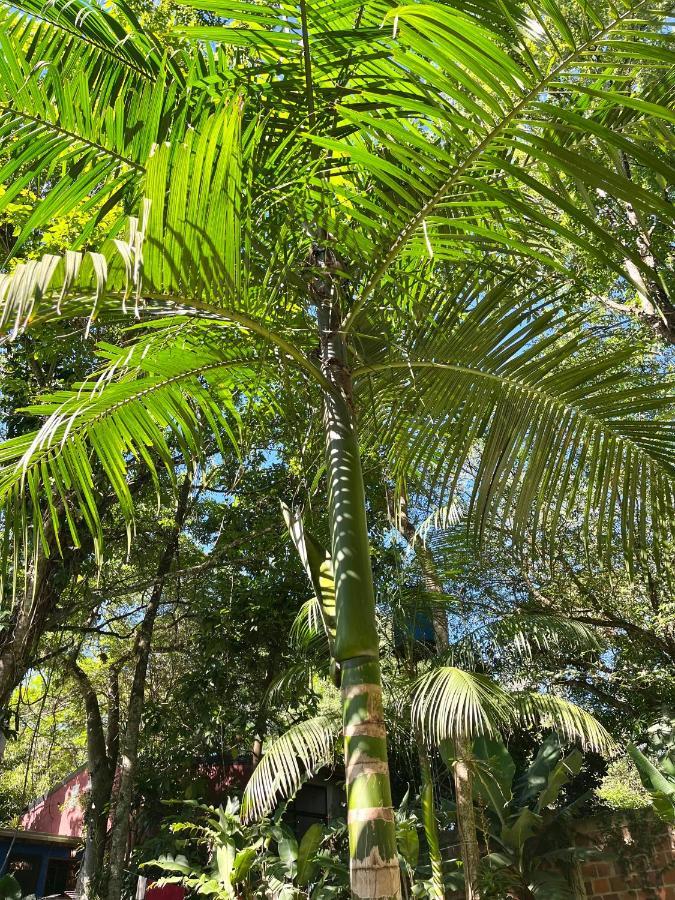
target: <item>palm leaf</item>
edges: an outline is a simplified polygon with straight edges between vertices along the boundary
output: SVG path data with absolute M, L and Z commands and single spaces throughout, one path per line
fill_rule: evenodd
M 163 62 L 153 44 L 138 32 L 125 32 L 120 22 L 99 8 L 77 3 L 42 5 L 29 3 L 30 12 L 0 5 L 0 155 L 8 157 L 0 169 L 0 183 L 8 186 L 0 197 L 0 211 L 8 207 L 26 187 L 34 188 L 41 177 L 42 183 L 38 201 L 17 238 L 12 251 L 16 252 L 34 232 L 59 215 L 66 215 L 75 209 L 93 213 L 78 242 L 84 243 L 104 214 L 126 203 L 128 208 L 137 202 L 139 180 L 152 145 L 163 136 L 167 113 L 174 106 L 181 85 L 174 68 Z
M 247 820 L 259 818 L 270 813 L 278 801 L 292 797 L 306 778 L 310 777 L 324 767 L 332 764 L 335 740 L 341 724 L 325 715 L 299 722 L 290 728 L 267 748 L 261 761 L 254 771 L 245 789 L 242 805 L 242 817 Z
M 587 538 L 596 541 L 606 560 L 620 541 L 629 563 L 651 546 L 656 558 L 673 535 L 675 431 L 672 427 L 673 387 L 667 380 L 653 380 L 629 373 L 630 349 L 604 353 L 573 317 L 558 312 L 558 297 L 520 296 L 517 279 L 458 288 L 452 308 L 444 297 L 431 317 L 410 335 L 404 355 L 395 347 L 385 348 L 354 373 L 361 390 L 374 401 L 369 437 L 387 448 L 390 471 L 412 483 L 427 483 L 448 502 L 462 486 L 462 473 L 480 445 L 480 462 L 469 483 L 468 511 L 481 535 L 484 528 L 508 523 L 518 544 L 533 527 L 553 537 L 562 516 L 577 515 L 581 505 Z
M 565 741 L 581 744 L 584 748 L 608 756 L 616 751 L 616 743 L 604 727 L 589 713 L 573 703 L 553 694 L 519 692 L 512 695 L 518 716 L 526 726 L 533 726 L 537 724 L 554 729 Z
M 316 137 L 318 143 L 369 173 L 373 181 L 371 193 L 381 205 L 379 217 L 369 216 L 374 241 L 379 242 L 376 263 L 348 318 L 349 327 L 399 256 L 465 258 L 476 240 L 555 265 L 555 237 L 561 235 L 620 272 L 627 257 L 642 271 L 645 265 L 631 244 L 625 245 L 572 198 L 576 184 L 637 204 L 672 221 L 672 211 L 655 190 L 640 189 L 606 165 L 607 155 L 619 146 L 658 171 L 664 161 L 636 136 L 635 117 L 623 133 L 593 120 L 594 148 L 583 142 L 589 131 L 585 121 L 596 112 L 585 91 L 613 70 L 623 73 L 615 91 L 594 87 L 598 109 L 626 109 L 673 121 L 668 103 L 638 110 L 639 84 L 625 75 L 674 66 L 666 32 L 663 6 L 632 0 L 613 7 L 579 8 L 581 27 L 553 3 L 543 9 L 531 7 L 532 19 L 552 44 L 548 66 L 536 61 L 518 29 L 506 39 L 471 16 L 440 3 L 413 4 L 389 12 L 398 24 L 391 54 L 405 80 L 405 91 L 396 91 L 396 78 L 379 90 L 359 91 L 354 106 L 370 100 L 377 112 L 367 116 L 351 111 L 347 102 L 340 108 L 351 134 L 345 141 Z M 574 127 L 568 112 L 581 91 L 584 111 Z M 577 221 L 576 229 L 567 228 L 559 211 Z M 359 189 L 356 185 L 349 200 L 357 205 Z M 429 140 L 425 128 L 439 139 Z
M 481 735 L 493 735 L 511 720 L 512 708 L 508 693 L 489 678 L 454 667 L 445 666 L 434 669 L 417 680 L 413 687 L 411 711 L 413 727 L 419 730 L 425 738 L 435 744 L 458 738 L 471 738 Z

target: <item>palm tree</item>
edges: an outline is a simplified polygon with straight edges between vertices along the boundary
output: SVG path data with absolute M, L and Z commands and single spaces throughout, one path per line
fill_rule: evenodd
M 605 549 L 618 540 L 629 562 L 649 552 L 657 559 L 673 528 L 673 429 L 664 421 L 673 400 L 668 386 L 631 373 L 626 352 L 607 350 L 583 323 L 584 259 L 609 273 L 654 275 L 627 235 L 609 227 L 582 199 L 598 194 L 627 200 L 642 218 L 673 219 L 664 190 L 674 172 L 666 154 L 673 117 L 669 101 L 673 60 L 666 7 L 638 0 L 609 4 L 476 4 L 460 9 L 445 1 L 391 8 L 386 0 L 267 4 L 194 0 L 211 18 L 186 32 L 193 46 L 166 52 L 121 2 L 110 12 L 80 0 L 1 2 L 3 54 L 0 58 L 0 148 L 5 204 L 27 183 L 39 184 L 42 198 L 16 241 L 16 249 L 52 216 L 78 207 L 92 217 L 72 252 L 20 264 L 0 280 L 3 328 L 11 335 L 53 319 L 113 320 L 138 319 L 119 347 L 102 345 L 100 378 L 48 397 L 34 410 L 46 418 L 40 432 L 8 442 L 1 449 L 6 568 L 16 586 L 48 549 L 44 533 L 92 533 L 100 555 L 104 550 L 93 472 L 109 479 L 132 530 L 133 508 L 126 477 L 135 466 L 174 470 L 176 449 L 188 462 L 199 456 L 205 431 L 235 442 L 244 417 L 302 404 L 324 436 L 337 607 L 334 653 L 341 670 L 349 802 L 352 891 L 359 898 L 400 896 L 382 709 L 377 636 L 360 452 L 364 442 L 379 449 L 395 475 L 421 471 L 447 499 L 457 489 L 467 460 L 482 452 L 471 485 L 473 512 L 481 527 L 508 516 L 518 536 L 531 524 L 553 535 L 557 520 L 584 495 L 584 531 Z M 92 229 L 113 210 L 118 214 L 108 242 L 96 252 L 85 250 Z M 619 150 L 645 174 L 640 183 L 604 163 Z M 641 72 L 658 72 L 646 98 L 639 96 Z
M 398 647 L 404 658 L 403 695 L 394 695 L 384 709 L 389 727 L 414 737 L 420 769 L 422 819 L 431 865 L 431 878 L 426 888 L 431 898 L 442 900 L 446 892 L 429 749 L 440 749 L 453 774 L 466 900 L 479 896 L 479 849 L 474 812 L 472 739 L 494 734 L 512 724 L 531 726 L 546 722 L 557 729 L 565 739 L 604 753 L 614 747 L 610 735 L 584 710 L 557 695 L 529 691 L 507 692 L 491 679 L 472 670 L 482 663 L 472 644 L 479 632 L 484 646 L 529 659 L 533 651 L 564 647 L 598 653 L 601 647 L 593 630 L 553 615 L 518 613 L 480 623 L 469 642 L 464 635 L 450 642 L 448 631 L 448 610 L 455 606 L 455 599 L 444 593 L 437 563 L 428 546 L 419 540 L 422 529 L 414 529 L 403 507 L 395 519 L 410 541 L 418 544 L 421 584 L 400 585 L 396 606 L 380 617 L 383 644 L 393 634 L 413 636 L 421 615 L 433 624 L 435 651 L 423 675 L 418 675 L 419 651 L 414 638 Z M 276 680 L 269 693 L 285 692 L 297 697 L 316 672 L 335 676 L 334 637 L 336 600 L 331 555 L 305 526 L 301 515 L 284 508 L 286 524 L 315 593 L 302 607 L 290 632 L 298 662 Z M 270 814 L 279 800 L 288 800 L 306 779 L 334 761 L 335 742 L 342 723 L 324 714 L 299 722 L 271 743 L 247 786 L 242 809 L 245 819 Z M 467 552 L 466 542 L 452 529 L 443 549 L 456 557 Z M 440 525 L 456 520 L 457 510 L 451 517 L 446 510 L 431 517 Z

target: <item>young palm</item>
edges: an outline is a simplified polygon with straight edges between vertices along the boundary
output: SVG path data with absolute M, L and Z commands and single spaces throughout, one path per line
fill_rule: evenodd
M 392 7 L 387 3 L 246 4 L 195 0 L 215 16 L 192 32 L 196 46 L 164 54 L 121 3 L 112 15 L 81 0 L 43 5 L 2 1 L 3 53 L 0 57 L 0 181 L 9 185 L 0 205 L 30 182 L 41 182 L 42 199 L 17 241 L 17 248 L 50 217 L 84 205 L 92 214 L 79 248 L 105 214 L 119 212 L 109 243 L 96 252 L 72 252 L 19 265 L 0 281 L 3 327 L 11 335 L 50 319 L 138 319 L 121 348 L 103 346 L 99 379 L 46 399 L 36 410 L 47 418 L 38 434 L 6 443 L 0 451 L 8 568 L 16 579 L 35 554 L 58 551 L 58 537 L 90 529 L 103 552 L 93 472 L 108 478 L 130 523 L 134 510 L 126 479 L 131 465 L 174 467 L 176 449 L 187 458 L 198 456 L 205 431 L 234 440 L 243 417 L 295 406 L 300 391 L 314 425 L 324 431 L 337 608 L 334 652 L 342 674 L 349 800 L 352 889 L 357 898 L 400 896 L 381 704 L 377 633 L 359 440 L 379 448 L 396 474 L 419 470 L 448 498 L 477 447 L 482 457 L 471 487 L 477 522 L 512 517 L 517 535 L 532 523 L 549 531 L 584 490 L 588 537 L 592 520 L 603 548 L 622 541 L 628 561 L 649 551 L 657 558 L 673 529 L 673 430 L 666 421 L 672 399 L 668 385 L 630 375 L 626 353 L 604 351 L 573 309 L 583 291 L 583 272 L 572 272 L 563 260 L 592 259 L 609 272 L 654 274 L 625 234 L 605 227 L 583 199 L 599 193 L 629 201 L 641 216 L 673 220 L 663 183 L 672 183 L 673 168 L 662 150 L 671 139 L 669 19 L 659 4 L 623 0 L 619 5 L 475 4 L 462 10 L 447 2 Z M 619 150 L 646 173 L 640 185 L 603 163 Z M 646 100 L 638 96 L 641 71 L 661 72 Z M 128 211 L 135 211 L 125 240 L 119 228 Z

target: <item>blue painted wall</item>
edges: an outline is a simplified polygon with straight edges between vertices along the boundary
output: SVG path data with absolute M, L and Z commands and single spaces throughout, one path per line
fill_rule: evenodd
M 0 837 L 0 866 L 3 872 L 7 872 L 8 868 L 4 865 L 6 857 L 11 845 L 11 854 L 9 858 L 9 871 L 11 871 L 11 862 L 23 858 L 30 860 L 32 867 L 30 874 L 31 883 L 24 886 L 22 882 L 21 872 L 14 873 L 24 888 L 24 893 L 34 892 L 38 898 L 44 896 L 49 860 L 54 859 L 67 860 L 71 858 L 71 847 L 66 845 L 46 843 L 38 843 L 17 838 L 12 846 L 10 837 Z

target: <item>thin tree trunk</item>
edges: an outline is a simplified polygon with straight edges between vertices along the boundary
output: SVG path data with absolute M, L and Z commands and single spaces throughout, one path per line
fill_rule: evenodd
M 62 589 L 77 572 L 84 553 L 91 549 L 92 541 L 83 535 L 83 547 L 78 550 L 67 546 L 63 548 L 63 556 L 58 556 L 51 521 L 46 524 L 46 535 L 52 549 L 52 555 L 47 557 L 41 552 L 37 561 L 34 576 L 27 584 L 25 593 L 15 602 L 9 623 L 0 635 L 0 709 L 7 708 L 13 692 L 31 666 L 38 642 L 44 632 L 47 619 L 61 597 Z
M 417 731 L 415 735 L 421 774 L 421 801 L 423 825 L 431 864 L 431 881 L 429 893 L 431 900 L 443 900 L 445 893 L 443 863 L 433 790 L 433 775 L 430 760 L 421 734 Z
M 464 871 L 466 900 L 479 900 L 478 874 L 480 858 L 473 801 L 471 764 L 472 758 L 470 742 L 464 738 L 456 738 L 454 742 L 455 746 L 456 758 L 453 768 L 460 848 Z
M 50 617 L 61 601 L 65 589 L 80 570 L 82 563 L 93 550 L 94 542 L 91 532 L 85 528 L 80 529 L 80 547 L 73 546 L 67 530 L 61 521 L 61 553 L 56 540 L 51 514 L 44 517 L 44 531 L 49 551 L 49 556 L 39 553 L 32 578 L 28 582 L 25 593 L 14 602 L 9 624 L 4 629 L 0 629 L 0 714 L 7 709 L 13 692 L 33 664 L 38 644 L 48 626 Z M 133 496 L 148 482 L 148 476 L 144 474 L 129 486 Z M 106 496 L 98 509 L 102 518 L 112 505 L 112 496 Z M 3 758 L 5 743 L 0 739 L 0 763 Z M 65 515 L 61 507 L 57 507 L 61 520 Z
M 136 638 L 134 652 L 135 666 L 128 707 L 127 718 L 119 769 L 119 785 L 117 790 L 110 846 L 108 886 L 107 893 L 108 900 L 120 900 L 127 856 L 130 829 L 129 824 L 132 803 L 142 717 L 144 704 L 146 676 L 150 654 L 153 629 L 163 593 L 164 581 L 170 570 L 178 549 L 180 533 L 186 518 L 191 479 L 186 475 L 181 488 L 174 523 L 159 564 L 150 600 Z
M 453 778 L 454 782 L 461 855 L 465 880 L 465 900 L 480 900 L 478 877 L 480 856 L 473 803 L 473 792 L 471 766 L 471 744 L 467 739 L 455 739 L 455 746 L 457 759 L 453 767 Z M 407 515 L 407 500 L 402 496 L 398 520 L 400 531 L 417 552 L 427 591 L 442 595 L 443 589 L 431 554 L 419 539 Z M 441 655 L 447 652 L 449 645 L 449 635 L 446 612 L 443 604 L 436 604 L 432 612 L 436 650 Z
M 335 288 L 329 273 L 316 279 L 311 288 L 318 309 L 323 372 L 336 390 L 324 394 L 324 416 L 331 537 L 336 589 L 336 625 L 335 656 L 341 668 L 350 859 L 351 894 L 360 900 L 398 900 L 402 894 L 387 755 L 386 734 L 383 712 L 378 637 L 375 618 L 375 604 L 366 516 L 365 495 L 358 445 L 353 418 L 351 381 L 343 338 L 339 331 L 340 318 Z M 330 270 L 338 268 L 332 252 L 315 248 L 313 262 Z
M 76 662 L 71 661 L 71 670 L 76 679 L 85 703 L 87 744 L 87 765 L 91 783 L 85 818 L 86 828 L 86 838 L 83 858 L 78 876 L 76 895 L 84 900 L 90 900 L 99 895 L 105 852 L 109 811 L 118 754 L 111 756 L 104 732 L 98 698 L 89 678 Z M 115 710 L 108 709 L 108 718 L 115 718 Z
M 585 886 L 585 881 L 581 863 L 579 859 L 573 859 L 571 866 L 570 877 L 570 884 L 574 900 L 587 900 L 587 894 Z

